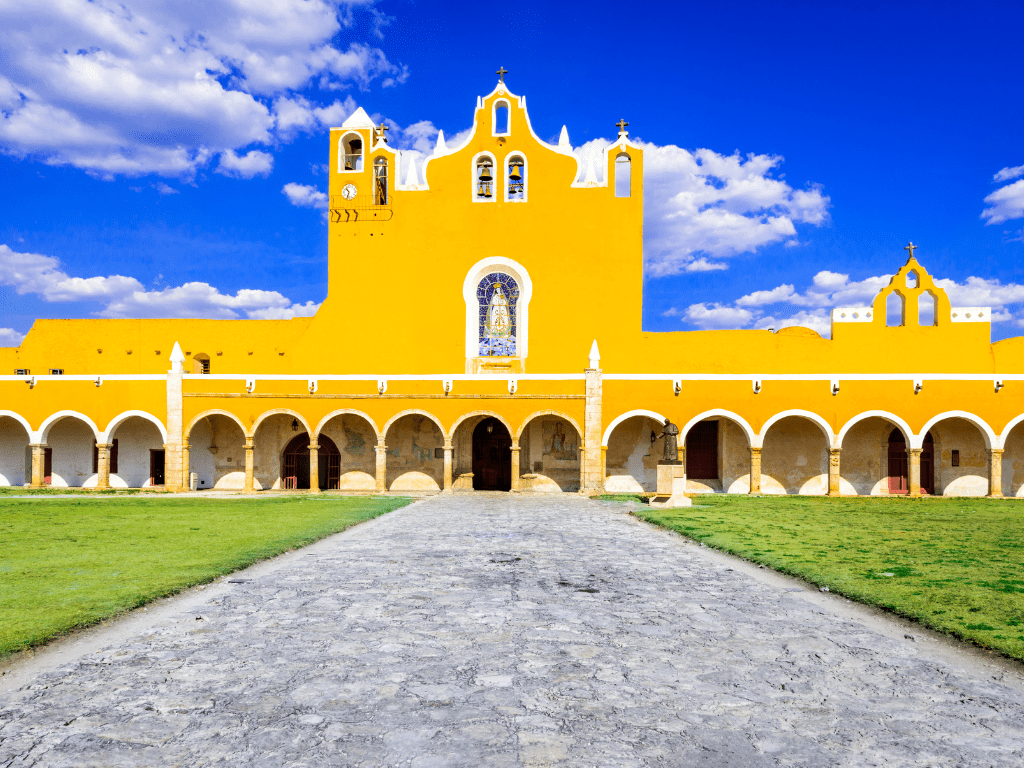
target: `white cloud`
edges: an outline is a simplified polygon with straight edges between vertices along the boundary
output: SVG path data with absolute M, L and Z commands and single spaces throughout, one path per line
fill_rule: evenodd
M 1024 302 L 1024 285 L 1012 283 L 1004 285 L 997 279 L 986 279 L 978 277 L 968 277 L 962 284 L 948 279 L 936 279 L 935 283 L 945 290 L 953 306 L 988 306 L 994 309 Z M 993 314 L 993 322 L 997 321 Z
M 1007 181 L 1024 175 L 1024 165 L 1019 166 L 1003 168 L 994 175 L 994 181 L 999 182 Z
M 797 190 L 772 175 L 782 162 L 782 157 L 765 155 L 722 155 L 708 149 L 689 151 L 673 145 L 663 146 L 637 141 L 644 151 L 645 225 L 645 263 L 648 274 L 657 277 L 692 271 L 706 271 L 709 258 L 721 260 L 743 253 L 752 253 L 765 246 L 794 240 L 798 223 L 820 225 L 827 221 L 830 201 L 817 186 Z M 605 139 L 596 139 L 573 150 L 580 162 L 580 180 L 592 158 L 599 180 L 604 178 L 603 150 L 612 142 Z M 713 268 L 723 268 L 719 260 Z
M 761 306 L 785 301 L 792 297 L 795 293 L 793 285 L 784 284 L 770 290 L 762 290 L 753 292 L 742 297 L 735 302 L 737 306 Z
M 702 329 L 727 329 L 744 327 L 750 323 L 754 316 L 751 311 L 740 308 L 726 306 L 719 303 L 700 303 L 691 305 L 686 309 L 684 317 L 690 323 Z
M 227 176 L 249 179 L 258 176 L 268 176 L 273 168 L 273 155 L 257 150 L 253 150 L 242 156 L 237 155 L 233 150 L 229 149 L 221 153 L 219 165 L 216 172 Z
M 830 312 L 823 309 L 809 311 L 803 310 L 791 316 L 779 318 L 772 316 L 763 317 L 758 320 L 754 327 L 760 329 L 773 328 L 777 330 L 786 327 L 800 326 L 810 328 L 828 339 L 831 333 L 831 325 Z
M 49 302 L 71 302 L 94 301 L 103 303 L 103 307 L 93 314 L 102 317 L 199 317 L 217 319 L 233 319 L 245 316 L 252 319 L 280 319 L 312 315 L 319 306 L 310 302 L 296 305 L 277 291 L 243 289 L 233 295 L 220 293 L 217 289 L 204 282 L 192 282 L 159 290 L 147 290 L 138 279 L 118 275 L 81 278 L 67 275 L 56 258 L 40 254 L 14 252 L 4 243 L 0 248 L 0 285 L 12 287 L 19 294 L 32 293 Z
M 390 63 L 382 51 L 363 43 L 343 41 L 353 23 L 353 7 L 365 4 L 356 0 L 283 0 L 269 1 L 208 0 L 202 3 L 182 3 L 169 0 L 25 0 L 4 3 L 0 22 L 0 151 L 19 157 L 31 156 L 53 165 L 70 165 L 104 178 L 150 174 L 188 178 L 218 154 L 292 138 L 299 130 L 313 130 L 346 114 L 351 98 L 323 107 L 299 98 L 297 92 L 312 85 L 324 89 L 365 88 L 377 78 L 393 84 L 407 77 L 406 68 Z
M 986 225 L 999 224 L 1009 220 L 1024 217 L 1024 178 L 1005 186 L 987 196 L 983 201 L 990 205 L 981 212 L 981 218 L 986 219 Z M 1003 169 L 1007 170 L 1018 170 L 1016 169 Z
M 724 270 L 728 269 L 728 265 L 721 262 L 709 262 L 705 257 L 701 257 L 685 265 L 685 272 L 702 272 Z
M 12 329 L 8 328 L 0 328 L 0 347 L 15 347 L 19 346 L 24 338 L 24 334 L 19 333 Z
M 326 211 L 328 207 L 328 196 L 313 186 L 289 182 L 282 187 L 282 192 L 286 195 L 292 204 L 301 207 L 308 207 Z
M 162 195 L 168 195 L 179 194 L 179 190 L 173 188 L 163 182 L 159 182 L 154 185 L 154 188 Z

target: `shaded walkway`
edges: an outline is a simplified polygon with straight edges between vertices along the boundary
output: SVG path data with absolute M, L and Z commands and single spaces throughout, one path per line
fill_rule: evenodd
M 625 516 L 624 506 L 564 497 L 548 500 L 486 494 L 432 498 L 324 541 L 276 570 L 216 591 L 192 610 L 38 679 L 20 692 L 0 696 L 0 765 L 395 765 L 428 766 L 611 765 L 1019 765 L 1024 759 L 1024 693 L 929 659 L 921 651 L 823 610 L 800 596 L 751 578 L 699 550 Z

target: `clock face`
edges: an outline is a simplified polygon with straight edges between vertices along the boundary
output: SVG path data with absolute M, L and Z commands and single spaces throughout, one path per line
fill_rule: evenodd
M 341 194 L 345 200 L 349 200 L 353 199 L 357 193 L 357 189 L 355 185 L 351 184 L 347 184 L 341 189 Z

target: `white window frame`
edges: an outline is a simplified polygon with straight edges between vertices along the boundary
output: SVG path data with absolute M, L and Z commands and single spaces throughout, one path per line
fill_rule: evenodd
M 509 198 L 507 177 L 502 186 L 503 192 L 503 198 L 504 202 L 524 203 L 528 201 L 529 187 L 528 159 L 526 153 L 522 151 L 516 150 L 507 153 L 502 166 L 503 174 L 507 174 L 509 161 L 512 157 L 517 155 L 523 159 L 523 165 L 524 177 L 526 181 L 524 185 L 523 196 L 521 200 L 514 200 Z
M 516 307 L 516 346 L 517 354 L 511 357 L 524 359 L 528 356 L 529 326 L 529 304 L 532 297 L 532 281 L 525 267 L 517 262 L 505 257 L 491 257 L 477 262 L 468 272 L 464 282 L 463 291 L 466 309 L 465 355 L 467 359 L 474 358 L 482 358 L 479 354 L 479 305 L 477 295 L 477 289 L 481 280 L 488 274 L 495 272 L 508 274 L 516 280 L 519 286 L 520 294 Z
M 512 131 L 512 109 L 511 104 L 507 99 L 499 98 L 492 103 L 492 136 L 499 137 L 506 137 L 511 135 Z M 496 121 L 498 107 L 503 105 L 506 108 L 508 117 L 507 124 L 507 131 L 503 132 L 496 131 L 497 126 Z
M 498 195 L 493 195 L 490 199 L 478 197 L 478 180 L 476 172 L 478 161 L 483 158 L 487 158 L 491 160 L 494 179 L 492 183 L 497 187 L 502 177 L 496 158 L 491 152 L 484 151 L 479 153 L 473 157 L 471 164 L 471 200 L 475 203 L 492 203 L 496 202 L 500 199 Z
M 366 160 L 366 140 L 359 132 L 350 130 L 343 134 L 339 140 L 338 149 L 338 173 L 361 173 L 365 170 Z M 359 139 L 361 143 L 360 157 L 362 161 L 360 164 L 363 167 L 350 170 L 344 170 L 345 144 L 345 139 L 350 136 L 353 136 Z

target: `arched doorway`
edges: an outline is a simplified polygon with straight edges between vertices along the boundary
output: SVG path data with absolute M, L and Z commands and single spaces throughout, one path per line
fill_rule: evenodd
M 285 448 L 283 456 L 283 484 L 285 489 L 310 489 L 309 435 L 304 433 L 292 439 Z M 319 450 L 318 460 L 319 470 L 319 488 L 325 490 L 335 490 L 339 488 L 340 466 L 340 454 L 334 442 L 322 434 L 318 440 Z
M 893 429 L 889 436 L 888 443 L 888 486 L 890 494 L 905 494 L 909 492 L 908 469 L 908 456 L 904 437 L 900 429 Z M 922 493 L 934 494 L 934 444 L 932 435 L 929 431 L 925 437 L 920 458 L 920 488 Z
M 473 490 L 486 490 L 509 491 L 511 487 L 511 437 L 506 427 L 497 418 L 489 417 L 479 423 L 473 433 Z

